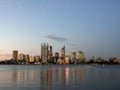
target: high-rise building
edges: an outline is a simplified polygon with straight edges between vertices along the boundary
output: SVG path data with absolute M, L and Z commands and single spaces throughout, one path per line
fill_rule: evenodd
M 74 62 L 75 64 L 76 60 L 76 52 L 72 52 L 72 62 Z
M 50 61 L 52 58 L 53 54 L 52 50 L 52 46 L 48 46 L 48 60 Z
M 61 50 L 61 57 L 64 58 L 65 58 L 65 45 Z
M 48 49 L 48 56 L 52 56 L 53 54 L 52 50 L 52 46 L 49 46 Z
M 17 61 L 18 59 L 18 51 L 16 50 L 15 49 L 12 53 L 12 59 Z
M 45 44 L 41 44 L 41 58 L 43 62 L 47 62 L 48 58 L 49 51 L 48 53 L 48 51 L 49 45 L 44 43 Z
M 80 63 L 84 61 L 85 60 L 84 53 L 82 51 L 78 51 L 78 62 Z

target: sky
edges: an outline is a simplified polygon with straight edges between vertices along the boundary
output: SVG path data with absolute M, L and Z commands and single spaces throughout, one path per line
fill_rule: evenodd
M 53 46 L 53 51 L 56 52 L 60 52 L 62 47 L 65 45 L 66 47 L 66 53 L 70 54 L 74 51 L 78 52 L 79 51 L 83 51 L 85 54 L 86 58 L 90 58 L 93 56 L 97 58 L 98 57 L 106 58 L 113 57 L 119 57 L 120 55 L 120 4 L 120 0 L 0 0 L 0 54 L 0 60 L 5 59 L 10 59 L 12 54 L 13 49 L 14 50 L 18 50 L 20 54 L 21 53 L 33 55 L 40 55 L 41 51 L 41 43 L 48 43 Z

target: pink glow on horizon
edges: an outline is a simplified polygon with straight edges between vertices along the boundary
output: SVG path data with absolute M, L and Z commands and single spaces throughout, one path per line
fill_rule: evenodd
M 7 60 L 12 58 L 11 55 L 12 57 L 12 52 L 11 54 L 10 50 L 0 50 L 0 60 Z
M 11 56 L 0 56 L 0 60 L 8 60 L 12 58 Z

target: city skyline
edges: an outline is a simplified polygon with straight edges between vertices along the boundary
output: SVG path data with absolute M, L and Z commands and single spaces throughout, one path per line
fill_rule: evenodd
M 84 56 L 84 52 L 83 51 L 79 51 L 69 52 L 69 54 L 65 52 L 66 49 L 64 45 L 60 50 L 60 52 L 59 52 L 54 51 L 53 53 L 53 48 L 55 47 L 53 47 L 47 43 L 42 43 L 41 46 L 41 53 L 38 55 L 29 55 L 34 57 L 37 56 L 39 56 L 43 61 L 46 60 L 51 59 L 51 57 L 56 57 L 56 52 L 58 55 L 57 56 L 59 60 L 59 58 L 63 58 L 63 59 L 67 56 L 71 57 L 72 59 L 73 52 L 75 54 L 74 57 L 75 58 L 77 59 L 81 57 L 82 54 L 83 58 L 86 58 Z M 30 54 L 28 53 L 20 52 L 17 50 L 13 50 L 11 54 L 11 59 L 14 60 L 18 60 L 19 56 L 20 56 L 21 59 L 21 55 L 28 55 Z M 76 56 L 77 55 L 79 56 Z
M 0 34 L 0 39 L 1 43 L 0 48 L 0 60 L 5 59 L 9 59 L 12 57 L 11 54 L 13 50 L 17 50 L 22 53 L 33 55 L 40 55 L 41 53 L 41 43 L 48 43 L 54 47 L 52 52 L 59 52 L 60 54 L 60 50 L 65 44 L 66 48 L 66 53 L 71 54 L 71 52 L 78 51 L 83 51 L 85 54 L 86 58 L 91 58 L 92 56 L 105 58 L 114 57 L 119 57 L 120 55 L 120 47 L 119 49 L 120 43 L 119 39 L 120 27 L 120 12 L 119 7 L 120 9 L 120 1 L 118 0 L 58 0 L 34 0 L 36 1 L 30 0 L 0 0 Z

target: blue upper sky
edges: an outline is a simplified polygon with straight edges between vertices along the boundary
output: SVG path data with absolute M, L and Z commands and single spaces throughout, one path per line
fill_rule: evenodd
M 119 41 L 120 35 L 119 37 L 120 31 L 120 0 L 0 0 L 0 54 L 0 58 L 6 58 L 11 57 L 11 53 L 12 51 L 17 49 L 20 53 L 27 53 L 31 55 L 40 55 L 41 45 L 41 43 L 48 43 L 53 46 L 54 53 L 55 51 L 60 52 L 60 50 L 65 44 L 66 46 L 66 51 L 69 55 L 71 51 L 79 51 L 79 50 L 84 52 L 87 58 L 91 58 L 91 56 L 107 58 L 110 57 L 116 57 L 120 56 L 120 39 Z

